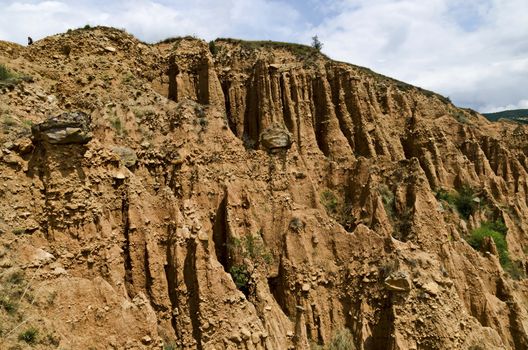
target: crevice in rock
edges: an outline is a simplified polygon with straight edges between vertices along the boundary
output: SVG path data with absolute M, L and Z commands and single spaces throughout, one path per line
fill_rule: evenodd
M 197 97 L 200 104 L 206 105 L 210 103 L 210 99 L 209 82 L 210 78 L 209 71 L 209 67 L 208 63 L 206 59 L 205 59 L 200 63 L 200 67 L 198 71 L 198 76 Z
M 246 106 L 244 118 L 244 132 L 242 137 L 246 148 L 254 149 L 258 146 L 260 128 L 260 124 L 259 117 L 260 119 L 259 109 L 260 107 L 258 97 L 258 87 L 256 73 L 255 75 L 256 68 L 254 68 L 251 79 L 246 84 Z
M 393 339 L 392 340 L 394 318 L 392 312 L 392 303 L 389 297 L 381 306 L 377 322 L 372 328 L 372 335 L 366 339 L 364 346 L 364 350 L 388 350 L 394 348 L 392 347 Z
M 327 142 L 328 130 L 328 125 L 330 122 L 325 99 L 322 78 L 318 78 L 313 82 L 314 114 L 315 129 L 316 141 L 319 148 L 324 155 L 328 157 L 330 155 L 330 151 L 329 146 Z
M 150 269 L 150 261 L 148 247 L 145 241 L 144 248 L 144 260 L 145 282 L 145 288 L 151 305 L 155 311 L 166 311 L 167 309 L 166 307 L 157 303 L 152 288 L 154 281 Z
M 507 294 L 507 290 L 505 288 L 504 283 L 502 279 L 498 279 L 496 286 L 496 294 L 495 294 L 498 299 L 506 303 L 510 296 Z
M 176 62 L 174 57 L 170 57 L 169 61 L 168 74 L 169 82 L 168 99 L 175 101 L 177 101 L 178 96 L 177 77 L 178 73 L 179 75 L 179 69 Z
M 295 110 L 296 118 L 295 116 L 296 128 L 296 133 L 294 136 L 296 140 L 298 149 L 299 149 L 299 153 L 303 156 L 303 143 L 301 133 L 302 127 L 302 122 L 300 117 L 298 117 L 302 114 L 300 104 L 301 104 L 301 100 L 299 96 L 299 86 L 297 86 L 297 80 L 294 76 L 290 80 L 291 85 L 290 86 L 290 97 L 293 102 L 293 106 L 295 106 Z M 303 160 L 304 162 L 304 157 Z
M 130 250 L 130 234 L 129 211 L 128 189 L 123 189 L 122 194 L 122 205 L 121 209 L 122 219 L 122 223 L 124 239 L 123 248 L 124 260 L 125 278 L 125 286 L 129 297 L 133 298 L 135 294 L 133 288 L 132 261 Z
M 316 343 L 319 344 L 323 344 L 324 340 L 323 339 L 321 319 L 319 312 L 317 308 L 318 308 L 317 303 L 312 309 L 312 319 L 314 327 L 317 331 L 316 338 L 311 338 L 312 340 L 316 339 Z
M 524 318 L 520 307 L 513 297 L 509 286 L 505 282 L 501 277 L 497 282 L 497 287 L 496 296 L 502 301 L 506 303 L 508 307 L 508 311 L 509 327 L 514 344 L 514 349 L 519 350 L 527 348 L 528 344 L 528 338 L 525 333 L 523 323 L 522 321 Z
M 515 301 L 511 301 L 508 306 L 509 306 L 509 319 L 511 335 L 514 343 L 515 350 L 523 350 L 528 348 L 528 338 L 524 330 L 525 329 L 523 323 L 524 317 L 520 307 Z
M 231 109 L 231 104 L 229 91 L 230 89 L 230 82 L 228 81 L 222 81 L 221 83 L 221 87 L 223 92 L 224 98 L 224 102 L 226 114 L 226 117 L 228 126 L 233 133 L 233 134 L 239 138 L 242 135 L 238 135 L 237 130 L 236 120 L 233 120 L 233 117 Z
M 215 219 L 213 226 L 213 240 L 217 259 L 222 265 L 225 271 L 229 271 L 228 261 L 229 257 L 228 250 L 228 239 L 226 217 L 226 212 L 227 196 L 226 194 L 218 207 L 216 212 Z
M 343 314 L 345 319 L 345 323 L 344 324 L 345 328 L 351 329 L 351 330 L 355 328 L 353 324 L 353 316 L 351 316 L 357 314 L 356 309 L 357 305 L 352 298 L 342 298 L 341 297 L 340 302 L 343 308 Z
M 288 92 L 286 88 L 285 79 L 284 75 L 281 75 L 279 79 L 281 93 L 282 109 L 283 118 L 286 126 L 288 130 L 292 133 L 294 133 L 295 127 L 295 122 L 293 118 L 292 114 L 290 110 L 290 105 L 288 104 L 288 100 L 286 96 Z
M 279 267 L 278 275 L 276 277 L 272 277 L 268 278 L 268 285 L 273 297 L 285 315 L 290 318 L 294 316 L 294 314 L 288 310 L 287 303 L 286 299 L 287 299 L 288 288 L 287 283 L 284 279 L 286 273 L 283 268 L 282 263 Z
M 28 176 L 32 176 L 37 175 L 42 183 L 43 188 L 40 192 L 43 194 L 44 200 L 43 213 L 44 211 L 44 219 L 40 221 L 40 225 L 41 229 L 45 235 L 46 239 L 50 240 L 54 239 L 52 238 L 49 231 L 50 211 L 51 205 L 49 195 L 49 180 L 48 182 L 50 176 L 48 167 L 46 165 L 46 148 L 42 145 L 38 145 L 40 146 L 36 147 L 30 158 L 28 166 Z
M 187 254 L 185 259 L 183 272 L 184 274 L 184 281 L 187 288 L 188 296 L 188 308 L 192 326 L 192 331 L 193 337 L 196 341 L 197 350 L 202 350 L 203 348 L 201 341 L 202 337 L 202 333 L 200 325 L 200 303 L 199 286 L 196 267 L 196 242 L 193 240 L 189 240 L 187 244 Z
M 177 257 L 175 237 L 176 230 L 174 224 L 170 223 L 167 228 L 166 253 L 167 264 L 164 266 L 167 283 L 169 300 L 173 311 L 171 315 L 171 324 L 177 338 L 181 340 L 182 336 L 178 322 L 177 314 L 173 310 L 180 310 L 178 294 L 178 274 Z
M 352 83 L 353 79 L 347 79 L 343 88 L 345 94 L 344 101 L 349 115 L 350 115 L 352 124 L 354 127 L 353 134 L 353 143 L 355 147 L 353 149 L 356 154 L 368 158 L 373 155 L 369 147 L 369 141 L 368 136 L 364 128 L 363 118 L 361 112 L 361 107 L 359 99 L 357 95 L 357 87 Z
M 347 112 L 346 108 L 346 104 L 341 100 L 341 95 L 342 87 L 341 82 L 339 76 L 339 72 L 332 72 L 335 74 L 332 74 L 333 78 L 329 80 L 334 108 L 335 113 L 338 120 L 339 126 L 341 131 L 347 140 L 351 150 L 354 151 L 355 147 L 354 138 L 354 134 L 352 126 L 352 122 L 350 116 Z

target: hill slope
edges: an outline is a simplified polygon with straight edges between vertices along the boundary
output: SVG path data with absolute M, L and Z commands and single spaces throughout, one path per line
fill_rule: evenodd
M 484 113 L 483 115 L 487 118 L 492 121 L 496 121 L 503 118 L 505 119 L 509 119 L 515 121 L 526 124 L 528 124 L 528 109 L 519 109 L 515 110 L 508 110 L 499 112 L 491 113 Z
M 19 77 L 0 87 L 0 281 L 0 335 L 4 347 L 14 349 L 30 344 L 35 349 L 67 348 L 124 349 L 307 349 L 339 342 L 358 349 L 523 349 L 528 348 L 526 258 L 528 243 L 528 127 L 509 123 L 491 123 L 478 113 L 458 109 L 440 96 L 296 46 L 252 44 L 231 40 L 217 40 L 213 45 L 188 37 L 150 46 L 117 29 L 95 28 L 48 37 L 27 48 L 0 41 L 0 61 Z

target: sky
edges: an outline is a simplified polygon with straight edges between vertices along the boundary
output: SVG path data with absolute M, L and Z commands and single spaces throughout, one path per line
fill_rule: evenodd
M 481 112 L 493 112 L 507 109 L 528 108 L 528 0 L 255 0 L 70 0 L 0 0 L 0 39 L 26 44 L 28 35 L 37 40 L 43 37 L 86 25 L 106 25 L 124 29 L 146 42 L 156 42 L 171 36 L 194 35 L 209 41 L 218 37 L 284 41 L 309 44 L 315 34 L 324 45 L 322 51 L 331 58 L 367 67 L 377 72 L 447 96 L 458 106 L 472 108 Z

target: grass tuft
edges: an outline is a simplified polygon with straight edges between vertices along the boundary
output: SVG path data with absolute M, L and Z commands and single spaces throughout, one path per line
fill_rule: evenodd
M 36 328 L 32 327 L 19 334 L 18 339 L 18 340 L 23 341 L 29 344 L 35 344 L 37 341 L 38 334 L 38 330 Z

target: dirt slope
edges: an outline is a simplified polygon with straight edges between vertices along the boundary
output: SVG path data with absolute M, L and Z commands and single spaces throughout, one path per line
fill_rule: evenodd
M 0 338 L 4 349 L 318 349 L 340 341 L 352 349 L 528 349 L 528 286 L 525 279 L 528 244 L 528 127 L 508 122 L 492 123 L 473 111 L 458 109 L 443 97 L 351 65 L 330 60 L 307 47 L 282 44 L 219 39 L 212 45 L 190 37 L 150 46 L 117 29 L 95 28 L 48 37 L 27 48 L 0 41 L 0 61 L 20 78 L 0 85 Z M 496 236 L 474 241 L 475 229 L 491 227 Z

